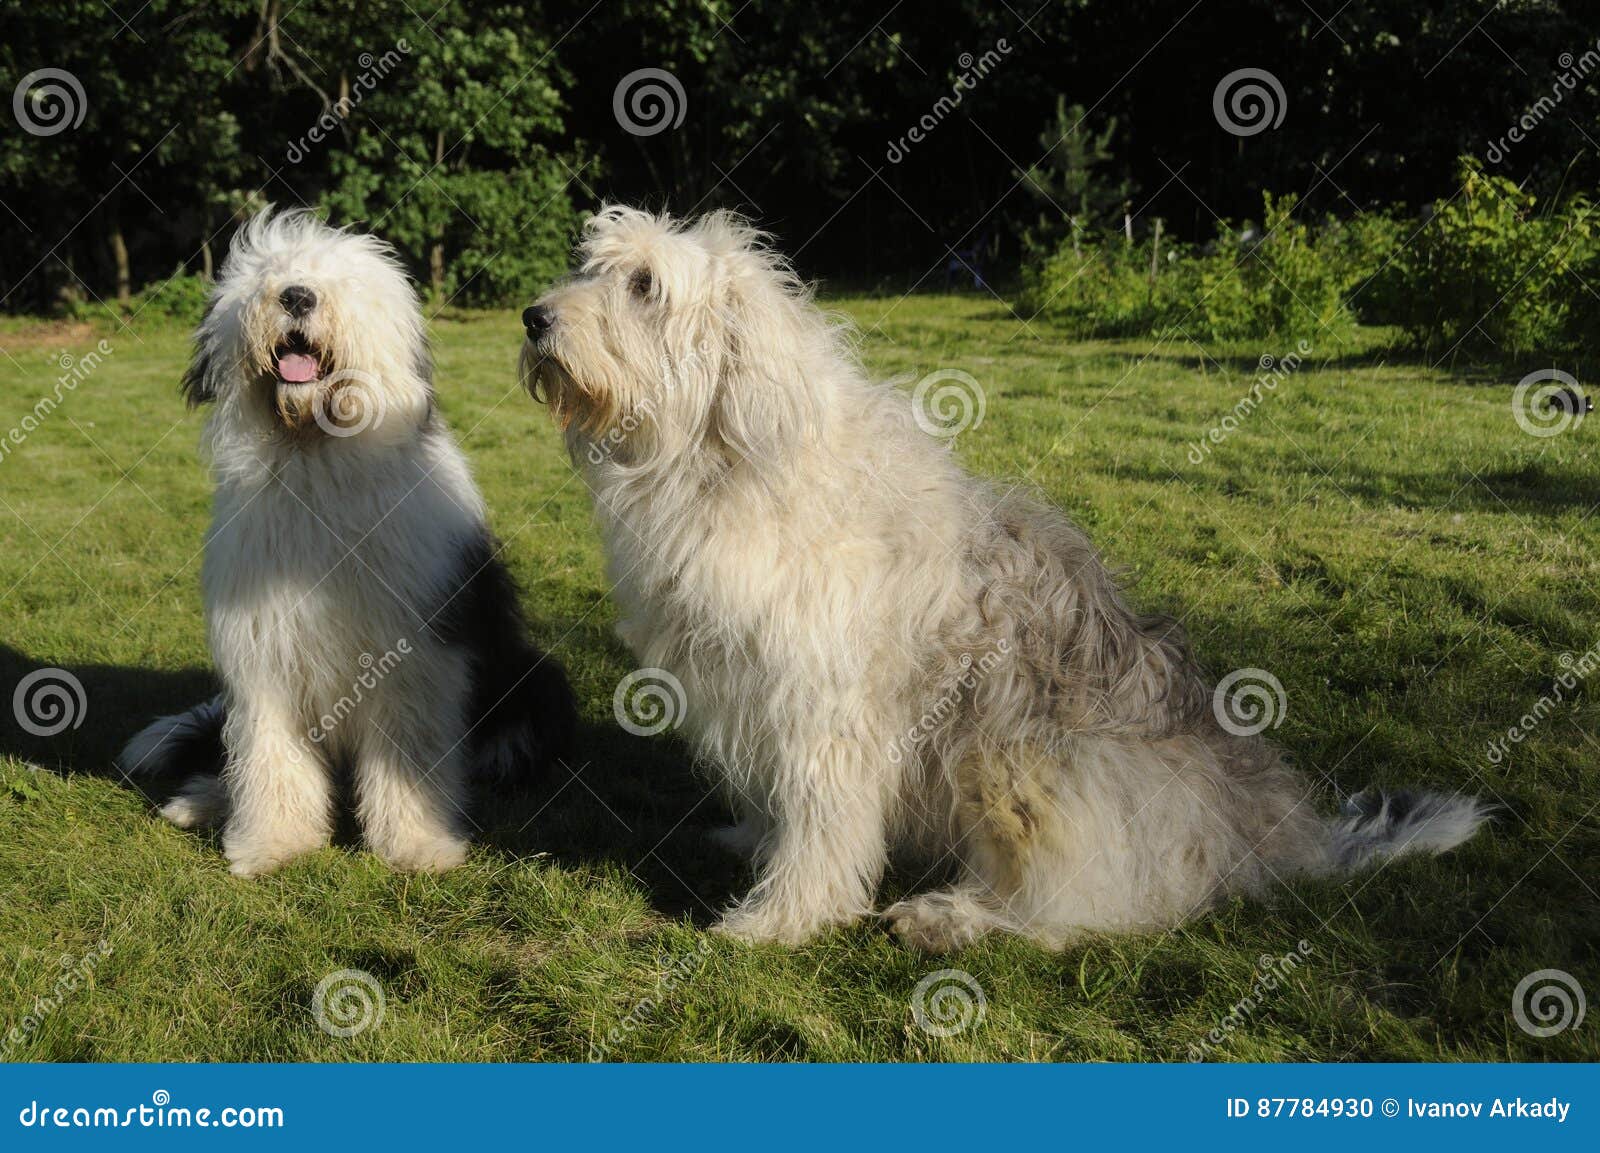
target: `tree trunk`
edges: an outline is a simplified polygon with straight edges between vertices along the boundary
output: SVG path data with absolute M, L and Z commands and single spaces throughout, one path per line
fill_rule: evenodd
M 121 224 L 120 209 L 117 198 L 113 197 L 108 206 L 108 239 L 115 265 L 116 287 L 116 298 L 119 304 L 127 304 L 131 297 L 131 274 L 128 252 Z
M 430 252 L 430 270 L 432 289 L 436 299 L 442 300 L 444 292 L 445 259 L 443 233 L 435 239 Z M 436 133 L 435 169 L 442 165 L 445 154 L 445 146 L 444 133 L 442 129 Z

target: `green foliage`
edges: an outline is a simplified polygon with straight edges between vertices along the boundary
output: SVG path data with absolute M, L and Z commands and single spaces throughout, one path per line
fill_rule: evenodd
M 197 324 L 201 318 L 211 284 L 200 275 L 184 273 L 181 269 L 166 281 L 153 282 L 132 296 L 129 307 L 130 314 L 143 318 L 165 318 L 175 320 L 189 326 Z
M 1098 131 L 1087 123 L 1088 111 L 1080 104 L 1067 105 L 1065 96 L 1058 95 L 1054 121 L 1038 138 L 1044 152 L 1041 159 L 1020 175 L 1030 195 L 1041 205 L 1037 221 L 1023 232 L 1024 248 L 1036 256 L 1051 251 L 1065 233 L 1077 249 L 1084 235 L 1110 229 L 1134 193 L 1134 184 L 1125 176 L 1108 173 L 1114 159 L 1111 147 L 1119 124 L 1113 116 Z
M 1536 197 L 1505 177 L 1486 173 L 1475 158 L 1463 158 L 1460 168 L 1461 190 L 1456 196 L 1436 202 L 1421 232 L 1397 259 L 1403 323 L 1409 335 L 1430 352 L 1445 354 L 1463 351 L 1514 353 L 1591 342 L 1584 330 L 1588 308 L 1571 306 L 1584 291 L 1571 274 L 1576 270 L 1588 281 L 1600 256 L 1588 199 L 1576 195 L 1540 214 Z
M 1278 338 L 1322 339 L 1349 331 L 1352 316 L 1341 300 L 1341 284 L 1354 273 L 1341 267 L 1355 258 L 1321 241 L 1315 229 L 1294 218 L 1297 198 L 1264 196 L 1264 232 L 1247 226 L 1236 231 L 1223 222 L 1218 241 L 1205 253 L 1166 244 L 1156 251 L 1154 236 L 1134 246 L 1115 236 L 1087 245 L 1064 239 L 1053 253 L 1025 267 L 1023 303 L 1078 336 L 1126 336 L 1179 332 L 1194 339 L 1227 340 Z
M 1265 193 L 1263 229 L 1258 239 L 1253 229 L 1242 230 L 1234 240 L 1225 229 L 1215 252 L 1197 263 L 1199 297 L 1194 303 L 1194 324 L 1184 326 L 1196 338 L 1221 340 L 1252 339 L 1273 336 L 1304 338 L 1312 341 L 1348 330 L 1350 318 L 1342 303 L 1338 268 L 1309 225 L 1293 217 L 1299 198 L 1293 194 L 1279 198 Z

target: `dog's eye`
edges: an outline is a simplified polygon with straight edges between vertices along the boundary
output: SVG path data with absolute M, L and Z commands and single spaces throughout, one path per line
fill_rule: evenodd
M 635 295 L 641 297 L 648 296 L 653 286 L 653 278 L 649 269 L 639 269 L 632 276 L 629 283 L 630 291 Z

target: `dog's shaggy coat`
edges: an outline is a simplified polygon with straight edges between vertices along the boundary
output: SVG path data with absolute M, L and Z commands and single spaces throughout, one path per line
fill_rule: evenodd
M 1330 822 L 1309 804 L 1307 783 L 1261 737 L 1233 735 L 1214 715 L 1212 694 L 1175 623 L 1134 613 L 1087 537 L 1056 510 L 964 474 L 944 444 L 919 428 L 906 392 L 866 380 L 843 326 L 827 320 L 782 260 L 738 219 L 717 213 L 688 225 L 613 206 L 589 221 L 578 273 L 525 313 L 524 374 L 566 430 L 573 457 L 593 489 L 621 614 L 620 632 L 642 665 L 667 669 L 683 684 L 687 730 L 739 820 L 720 840 L 754 855 L 758 880 L 720 925 L 741 939 L 795 942 L 869 912 L 891 850 L 957 865 L 955 883 L 888 908 L 889 923 L 907 940 L 931 949 L 952 948 L 994 929 L 1022 933 L 1053 946 L 1083 930 L 1171 926 L 1225 893 L 1257 891 L 1277 877 L 1347 868 L 1410 848 L 1442 851 L 1467 837 L 1484 816 L 1475 800 L 1434 796 L 1389 798 Z
M 332 229 L 307 213 L 261 214 L 238 232 L 199 329 L 184 387 L 191 404 L 215 403 L 204 435 L 217 486 L 202 573 L 210 646 L 225 689 L 220 699 L 151 724 L 118 758 L 123 772 L 196 771 L 163 813 L 182 826 L 223 823 L 222 846 L 235 874 L 261 874 L 328 842 L 335 825 L 337 784 L 347 770 L 366 843 L 393 866 L 412 869 L 446 869 L 464 859 L 469 779 L 477 774 L 502 787 L 562 751 L 576 725 L 572 696 L 560 668 L 530 644 L 515 590 L 486 525 L 484 506 L 462 454 L 435 409 L 430 357 L 417 298 L 389 250 L 373 237 Z

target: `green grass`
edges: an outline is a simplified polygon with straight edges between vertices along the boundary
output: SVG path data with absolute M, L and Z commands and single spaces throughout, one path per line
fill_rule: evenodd
M 0 1047 L 72 959 L 106 941 L 112 952 L 8 1055 L 13 1059 L 581 1060 L 615 1028 L 610 1057 L 643 1060 L 1181 1060 L 1253 989 L 1260 959 L 1308 942 L 1310 953 L 1212 1052 L 1213 1059 L 1595 1059 L 1600 1017 L 1540 1040 L 1512 1022 L 1512 989 L 1532 970 L 1564 969 L 1600 996 L 1600 748 L 1594 695 L 1563 701 L 1497 764 L 1486 746 L 1549 691 L 1563 653 L 1580 654 L 1600 640 L 1599 420 L 1547 440 L 1521 433 L 1508 406 L 1513 374 L 1448 374 L 1383 356 L 1378 333 L 1316 354 L 1199 466 L 1185 452 L 1250 388 L 1262 349 L 1066 342 L 978 297 L 838 300 L 863 325 L 865 356 L 883 374 L 963 368 L 984 385 L 987 416 L 957 444 L 971 469 L 1036 484 L 1137 577 L 1136 600 L 1184 616 L 1208 668 L 1264 667 L 1283 681 L 1289 707 L 1277 737 L 1332 790 L 1411 783 L 1476 792 L 1504 806 L 1491 831 L 1455 854 L 1227 904 L 1168 935 L 1094 937 L 1058 955 L 997 938 L 940 961 L 907 952 L 872 924 L 835 932 L 804 949 L 743 948 L 703 933 L 715 909 L 748 880 L 703 838 L 722 819 L 674 738 L 633 739 L 612 722 L 612 688 L 634 664 L 617 641 L 587 500 L 543 411 L 513 387 L 518 327 L 512 314 L 452 317 L 435 324 L 442 406 L 473 462 L 541 636 L 573 674 L 586 716 L 581 771 L 492 814 L 468 866 L 442 877 L 399 876 L 347 843 L 253 883 L 231 878 L 214 842 L 172 829 L 107 766 L 119 743 L 154 714 L 190 704 L 210 687 L 197 573 L 210 493 L 195 449 L 201 417 L 183 414 L 176 392 L 186 336 L 159 326 L 106 334 L 114 353 L 0 464 L 0 696 L 40 665 L 72 670 L 88 694 L 82 726 L 48 740 L 31 737 L 0 707 Z M 62 350 L 81 354 L 100 335 L 11 324 L 0 329 L 0 434 L 50 390 Z M 310 1008 L 319 979 L 339 968 L 369 971 L 386 991 L 383 1023 L 347 1040 L 320 1031 Z M 918 980 L 942 966 L 969 972 L 987 996 L 984 1020 L 947 1039 L 919 1029 L 909 1004 Z

